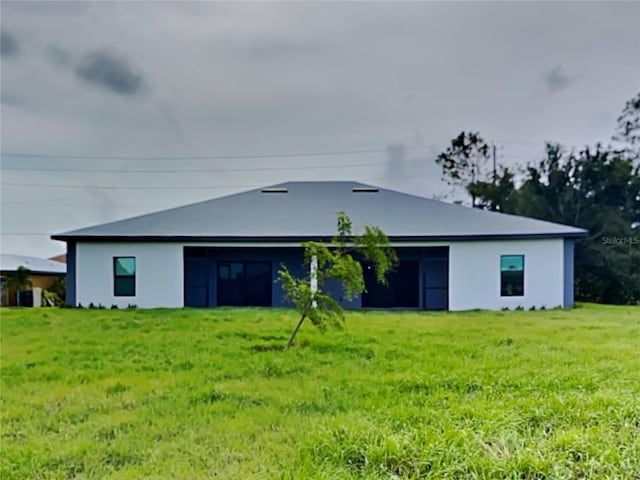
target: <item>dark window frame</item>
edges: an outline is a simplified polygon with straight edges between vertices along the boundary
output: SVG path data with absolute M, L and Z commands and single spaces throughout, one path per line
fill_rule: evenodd
M 135 256 L 113 256 L 113 287 L 114 297 L 136 297 L 136 291 L 137 261 Z M 117 262 L 121 259 L 132 259 L 134 263 L 134 274 L 119 274 L 117 271 Z M 128 292 L 124 293 L 120 293 L 118 289 L 118 279 L 133 279 L 133 289 L 131 294 Z
M 500 297 L 523 297 L 525 294 L 525 254 L 506 254 L 500 256 Z M 505 272 L 514 273 L 519 273 L 519 282 L 521 288 L 514 293 L 510 293 L 506 291 L 504 274 Z M 522 259 L 522 269 L 514 271 L 503 270 L 502 267 L 503 259 L 507 257 L 518 257 Z

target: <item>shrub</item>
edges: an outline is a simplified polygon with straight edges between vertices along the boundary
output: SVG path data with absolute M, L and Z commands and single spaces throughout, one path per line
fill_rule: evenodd
M 65 277 L 58 277 L 47 290 L 55 299 L 55 305 L 61 305 L 65 303 L 66 293 L 66 281 Z
M 42 293 L 42 307 L 51 307 L 59 305 L 61 305 L 61 303 L 59 297 L 58 299 L 56 294 L 48 290 L 43 290 Z

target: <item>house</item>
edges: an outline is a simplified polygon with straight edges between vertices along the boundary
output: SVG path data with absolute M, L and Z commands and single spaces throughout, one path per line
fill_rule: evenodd
M 386 287 L 377 284 L 368 265 L 363 265 L 367 293 L 343 306 L 354 308 L 391 308 L 452 310 L 573 306 L 574 240 L 588 234 L 582 229 L 522 217 L 474 209 L 359 183 L 358 182 L 290 182 L 52 236 L 67 243 L 67 294 L 69 304 L 135 305 L 142 307 L 286 306 L 282 288 L 276 280 L 280 264 L 287 265 L 293 273 L 303 274 L 301 242 L 311 240 L 329 241 L 336 232 L 336 213 L 343 210 L 352 219 L 355 232 L 361 232 L 364 225 L 377 225 L 388 235 L 401 261 Z
M 20 266 L 28 270 L 28 279 L 31 283 L 31 288 L 44 290 L 49 289 L 56 280 L 66 275 L 66 264 L 52 260 L 29 256 L 6 254 L 0 254 L 0 262 L 1 302 L 1 306 L 17 306 L 17 300 L 16 290 L 13 288 L 5 288 L 5 284 L 8 278 L 16 272 Z

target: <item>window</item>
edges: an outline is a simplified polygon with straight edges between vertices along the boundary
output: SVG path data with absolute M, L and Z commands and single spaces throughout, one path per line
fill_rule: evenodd
M 114 296 L 135 296 L 136 287 L 136 261 L 135 257 L 114 257 Z
M 501 262 L 500 266 L 501 270 L 501 296 L 524 296 L 524 255 L 503 255 L 501 258 Z

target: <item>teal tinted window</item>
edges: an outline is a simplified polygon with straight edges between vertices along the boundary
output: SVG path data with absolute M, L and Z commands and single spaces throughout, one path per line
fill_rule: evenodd
M 500 260 L 501 278 L 501 296 L 524 296 L 524 255 L 503 255 Z
M 116 275 L 135 275 L 135 268 L 136 264 L 135 261 L 135 257 L 115 257 L 115 265 Z
M 135 257 L 114 257 L 114 296 L 135 296 L 136 276 L 136 261 Z
M 503 255 L 501 258 L 501 271 L 524 271 L 524 255 Z

